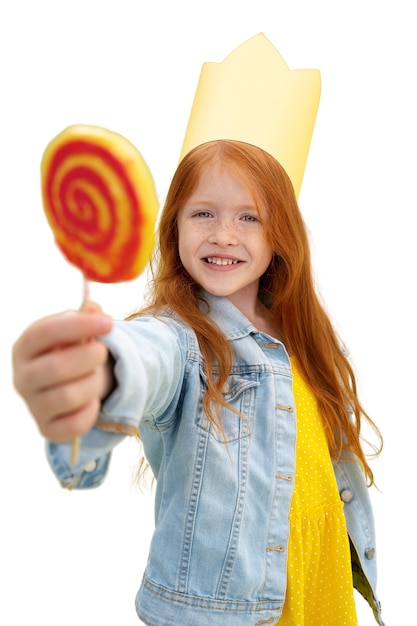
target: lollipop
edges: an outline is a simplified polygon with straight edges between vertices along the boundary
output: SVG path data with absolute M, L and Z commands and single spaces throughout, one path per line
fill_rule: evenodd
M 46 216 L 54 234 L 56 243 L 70 263 L 78 267 L 86 279 L 104 283 L 127 281 L 138 276 L 148 261 L 153 245 L 154 225 L 158 209 L 158 202 L 152 176 L 142 156 L 132 144 L 121 135 L 97 126 L 75 125 L 67 128 L 52 140 L 45 149 L 41 163 L 43 205 Z
M 153 179 L 147 165 L 138 150 L 123 136 L 98 126 L 77 125 L 66 128 L 49 143 L 44 152 L 41 165 L 43 207 L 57 245 L 69 262 L 81 270 L 85 283 L 84 302 L 87 297 L 89 281 L 112 283 L 131 280 L 139 275 L 148 262 L 154 241 L 154 226 L 159 206 Z M 76 464 L 78 456 L 79 437 L 73 443 L 72 462 Z

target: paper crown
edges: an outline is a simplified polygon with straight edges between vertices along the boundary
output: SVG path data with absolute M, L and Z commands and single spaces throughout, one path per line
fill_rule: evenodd
M 239 140 L 260 147 L 276 158 L 284 168 L 291 179 L 297 198 L 300 190 L 312 136 L 320 98 L 321 82 L 319 69 L 290 70 L 281 56 L 264 34 L 260 33 L 242 44 L 234 50 L 220 63 L 203 63 L 181 153 L 180 160 L 193 148 L 203 143 L 219 139 Z

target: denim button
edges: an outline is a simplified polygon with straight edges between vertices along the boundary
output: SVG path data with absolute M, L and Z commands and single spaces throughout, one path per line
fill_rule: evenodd
M 342 490 L 340 495 L 343 502 L 348 503 L 353 499 L 353 495 L 352 491 L 348 489 L 343 489 L 345 490 Z
M 374 558 L 375 554 L 375 549 L 373 548 L 367 548 L 369 549 L 365 550 L 365 556 L 367 560 L 371 560 Z
M 94 461 L 90 461 L 84 468 L 84 471 L 89 473 L 94 471 L 95 470 L 97 465 L 96 461 L 92 460 Z
M 290 482 L 291 482 L 293 478 L 291 474 L 277 474 L 276 477 L 278 479 L 284 480 Z
M 271 545 L 273 546 L 268 546 L 267 549 L 269 551 L 274 551 L 282 553 L 285 551 L 285 547 L 282 545 Z

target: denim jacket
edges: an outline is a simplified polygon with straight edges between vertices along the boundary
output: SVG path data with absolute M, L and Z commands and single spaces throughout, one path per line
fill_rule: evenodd
M 230 341 L 234 357 L 233 367 L 224 394 L 226 400 L 244 419 L 229 409 L 222 409 L 222 419 L 226 437 L 217 431 L 208 420 L 201 403 L 207 385 L 205 367 L 195 334 L 174 315 L 140 317 L 130 322 L 116 322 L 111 334 L 103 338 L 115 360 L 116 389 L 103 404 L 97 426 L 82 438 L 79 463 L 75 468 L 69 464 L 70 445 L 48 443 L 48 458 L 62 486 L 82 488 L 97 486 L 105 477 L 112 449 L 126 435 L 139 430 L 147 459 L 157 480 L 155 499 L 155 528 L 145 573 L 136 600 L 137 613 L 143 622 L 151 626 L 185 625 L 194 626 L 256 626 L 276 623 L 281 615 L 286 589 L 286 566 L 289 531 L 289 513 L 294 483 L 296 422 L 290 360 L 282 343 L 259 331 L 225 298 L 212 297 L 206 294 L 210 316 L 219 325 Z M 343 461 L 334 466 L 351 544 L 354 585 L 371 604 L 377 623 L 383 625 L 376 593 L 376 560 L 373 514 L 363 474 L 357 462 Z

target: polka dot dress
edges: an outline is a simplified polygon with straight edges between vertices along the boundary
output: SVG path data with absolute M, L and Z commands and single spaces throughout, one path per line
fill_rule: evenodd
M 340 498 L 323 427 L 314 396 L 302 379 L 292 358 L 293 381 L 297 418 L 296 472 L 293 498 L 290 513 L 290 539 L 288 549 L 287 592 L 282 615 L 276 626 L 358 626 L 354 599 L 349 544 L 342 502 Z

